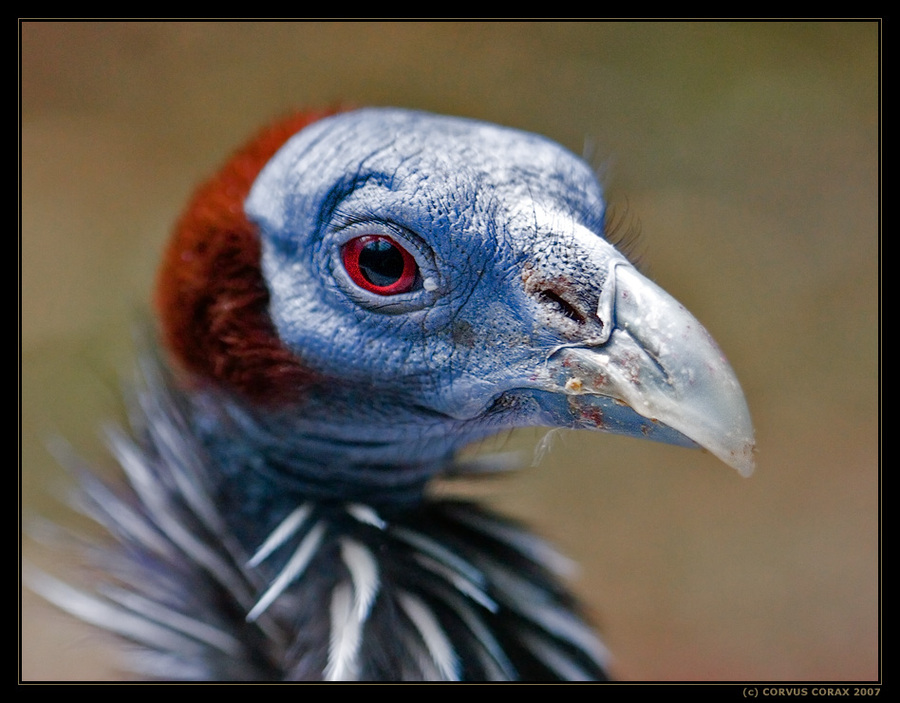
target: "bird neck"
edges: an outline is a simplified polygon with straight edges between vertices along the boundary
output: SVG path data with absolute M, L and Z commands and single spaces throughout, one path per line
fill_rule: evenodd
M 266 525 L 268 516 L 281 514 L 287 508 L 308 500 L 323 503 L 361 503 L 378 508 L 413 506 L 422 500 L 428 481 L 451 466 L 459 445 L 469 441 L 467 433 L 437 420 L 423 430 L 420 417 L 406 417 L 401 413 L 366 406 L 366 418 L 333 395 L 328 403 L 309 396 L 301 406 L 277 409 L 261 408 L 218 392 L 183 393 L 193 431 L 208 454 L 209 465 L 215 467 L 214 483 L 226 508 L 238 511 L 251 523 Z M 415 421 L 416 431 L 409 429 Z M 383 416 L 383 421 L 371 420 Z
M 152 353 L 142 357 L 143 384 L 137 390 L 131 415 L 134 437 L 114 432 L 109 443 L 129 481 L 116 492 L 96 479 L 83 483 L 84 508 L 121 543 L 101 558 L 114 583 L 95 597 L 49 590 L 48 598 L 70 612 L 107 627 L 149 653 L 138 665 L 149 675 L 197 679 L 366 680 L 604 679 L 605 651 L 580 617 L 577 605 L 557 581 L 568 563 L 540 540 L 512 523 L 464 501 L 423 496 L 425 482 L 450 460 L 435 448 L 453 448 L 434 429 L 411 460 L 382 465 L 368 461 L 372 453 L 321 452 L 334 425 L 253 408 L 232 397 L 179 384 Z M 346 446 L 376 444 L 365 427 Z M 398 443 L 383 441 L 382 453 Z

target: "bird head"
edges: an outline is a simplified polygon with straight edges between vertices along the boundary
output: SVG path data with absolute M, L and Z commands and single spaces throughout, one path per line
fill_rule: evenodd
M 706 449 L 745 475 L 753 471 L 753 431 L 746 402 L 732 368 L 705 329 L 682 305 L 646 278 L 604 236 L 604 199 L 597 177 L 586 162 L 544 137 L 475 121 L 395 109 L 366 109 L 330 115 L 302 115 L 257 138 L 200 191 L 177 229 L 162 269 L 157 298 L 167 348 L 201 391 L 229 394 L 247 418 L 271 417 L 317 465 L 440 467 L 462 445 L 506 428 L 532 426 L 589 428 Z

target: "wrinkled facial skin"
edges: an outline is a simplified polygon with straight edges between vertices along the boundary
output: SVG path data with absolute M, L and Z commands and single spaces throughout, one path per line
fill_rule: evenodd
M 496 430 L 498 426 L 551 425 L 590 427 L 688 445 L 699 443 L 744 472 L 752 465 L 752 431 L 742 394 L 726 361 L 707 333 L 678 303 L 641 276 L 603 236 L 603 192 L 589 166 L 569 152 L 542 137 L 469 120 L 396 110 L 366 110 L 337 115 L 311 125 L 290 140 L 260 174 L 245 205 L 249 217 L 258 227 L 263 241 L 263 271 L 271 292 L 270 313 L 283 343 L 336 390 L 367 393 L 379 410 L 371 419 L 374 426 L 394 406 L 401 415 L 411 408 L 454 425 L 487 421 Z M 415 282 L 402 292 L 385 295 L 348 270 L 343 253 L 348 243 L 372 235 L 388 240 L 413 257 L 418 270 Z M 681 408 L 700 404 L 699 410 L 679 425 Z M 714 445 L 724 431 L 727 447 Z M 696 346 L 698 360 L 684 358 Z M 640 298 L 645 306 L 638 310 L 630 302 Z M 726 425 L 712 417 L 729 414 Z
M 272 314 L 283 339 L 308 363 L 354 381 L 395 389 L 399 368 L 417 393 L 427 389 L 442 394 L 440 411 L 455 415 L 472 413 L 506 388 L 502 380 L 523 359 L 551 350 L 559 341 L 536 320 L 537 306 L 523 288 L 523 279 L 536 270 L 573 255 L 572 224 L 600 229 L 603 212 L 602 194 L 590 170 L 561 148 L 541 138 L 495 127 L 442 117 L 430 130 L 426 152 L 420 146 L 421 115 L 386 113 L 375 132 L 340 117 L 312 126 L 293 139 L 259 179 L 247 207 L 264 231 L 264 271 L 273 291 Z M 345 240 L 364 234 L 385 234 L 407 248 L 418 262 L 424 284 L 408 294 L 386 297 L 367 294 L 348 280 L 336 254 Z M 308 191 L 305 176 L 312 170 L 319 175 L 320 189 Z M 557 192 L 547 192 L 547 183 L 561 185 Z M 536 211 L 538 196 L 546 212 Z

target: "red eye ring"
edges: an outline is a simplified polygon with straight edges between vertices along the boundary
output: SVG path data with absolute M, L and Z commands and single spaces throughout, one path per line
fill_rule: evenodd
M 387 296 L 405 293 L 413 289 L 418 278 L 418 267 L 414 258 L 409 252 L 390 237 L 382 235 L 366 235 L 352 239 L 343 245 L 341 254 L 344 267 L 353 282 L 361 288 L 374 294 Z

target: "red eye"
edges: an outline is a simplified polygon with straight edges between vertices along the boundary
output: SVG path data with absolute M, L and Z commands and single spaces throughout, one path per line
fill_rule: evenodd
M 415 285 L 418 275 L 418 267 L 411 254 L 389 237 L 381 235 L 367 235 L 350 240 L 342 247 L 342 261 L 347 272 L 355 284 L 368 291 L 380 295 L 394 295 L 409 292 Z

